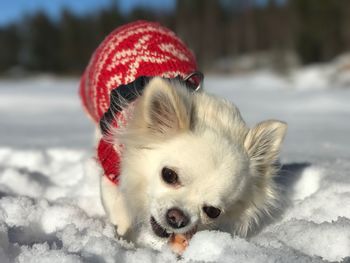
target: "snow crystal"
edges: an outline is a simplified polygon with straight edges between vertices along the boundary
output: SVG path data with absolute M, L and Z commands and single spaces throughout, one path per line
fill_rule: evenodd
M 46 242 L 42 244 L 35 244 L 31 247 L 27 246 L 24 246 L 20 255 L 18 256 L 17 261 L 21 263 L 75 263 L 84 262 L 79 256 L 72 254 L 68 254 L 64 251 L 50 248 Z

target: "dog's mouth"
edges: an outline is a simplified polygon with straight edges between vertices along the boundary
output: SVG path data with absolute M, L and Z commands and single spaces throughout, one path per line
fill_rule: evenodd
M 159 224 L 157 222 L 153 216 L 150 219 L 150 223 L 153 231 L 156 235 L 162 238 L 166 238 L 170 237 L 170 234 Z
M 151 226 L 153 231 L 158 237 L 165 238 L 169 238 L 169 237 L 174 235 L 176 233 L 169 232 L 158 223 L 153 216 L 151 216 L 150 221 Z M 182 235 L 186 236 L 189 240 L 197 231 L 197 227 L 195 227 Z

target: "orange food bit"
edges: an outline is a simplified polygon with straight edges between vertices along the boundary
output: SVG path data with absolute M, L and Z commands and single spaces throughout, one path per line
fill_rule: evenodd
M 183 254 L 183 253 L 188 246 L 189 244 L 189 239 L 185 236 L 187 235 L 181 234 L 173 234 L 170 239 L 170 246 L 173 252 L 177 254 Z

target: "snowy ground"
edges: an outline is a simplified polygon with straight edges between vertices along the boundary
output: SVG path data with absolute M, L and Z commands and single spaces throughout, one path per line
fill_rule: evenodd
M 159 253 L 146 249 L 133 249 L 131 245 L 113 238 L 113 228 L 105 219 L 99 202 L 97 168 L 93 158 L 93 127 L 82 111 L 77 94 L 78 80 L 42 77 L 16 81 L 0 80 L 0 262 L 141 262 L 159 262 L 176 261 L 175 257 L 168 249 Z M 350 261 L 350 138 L 350 89 L 319 86 L 312 81 L 312 73 L 304 72 L 292 83 L 265 72 L 239 77 L 207 77 L 205 89 L 230 99 L 238 105 L 244 117 L 250 125 L 264 119 L 275 118 L 288 121 L 289 129 L 282 155 L 283 170 L 278 180 L 290 202 L 281 216 L 256 236 L 247 241 L 224 233 L 212 232 L 202 232 L 195 235 L 182 260 L 186 262 L 193 260 L 227 262 L 299 262 Z

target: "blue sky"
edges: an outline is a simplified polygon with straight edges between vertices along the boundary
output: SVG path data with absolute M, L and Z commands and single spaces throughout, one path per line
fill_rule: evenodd
M 88 12 L 104 7 L 110 4 L 112 0 L 0 0 L 0 26 L 17 21 L 22 18 L 24 14 L 29 14 L 34 13 L 39 10 L 43 10 L 54 18 L 59 16 L 61 8 L 65 7 L 78 14 L 82 14 Z M 146 6 L 150 8 L 163 9 L 171 9 L 175 7 L 175 0 L 119 0 L 118 3 L 123 12 L 128 12 L 136 6 Z

